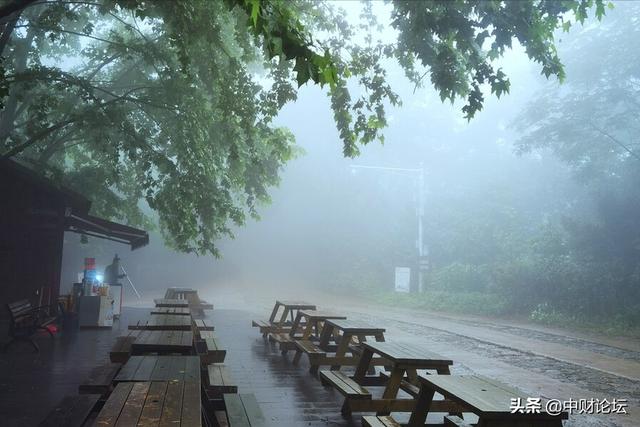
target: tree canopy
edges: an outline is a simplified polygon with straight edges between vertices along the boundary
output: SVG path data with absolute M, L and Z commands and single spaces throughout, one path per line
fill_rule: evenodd
M 565 77 L 553 40 L 556 29 L 568 30 L 573 21 L 583 22 L 590 10 L 600 19 L 606 10 L 603 0 L 542 1 L 390 1 L 390 22 L 398 37 L 396 41 L 383 40 L 370 3 L 363 4 L 361 22 L 351 22 L 343 11 L 328 2 L 271 0 L 178 1 L 102 0 L 91 2 L 55 0 L 13 0 L 1 7 L 0 63 L 0 156 L 18 158 L 81 191 L 95 201 L 96 213 L 138 224 L 149 223 L 142 201 L 154 211 L 168 242 L 179 251 L 217 254 L 216 240 L 231 233 L 231 224 L 242 225 L 248 215 L 258 216 L 257 205 L 269 201 L 268 189 L 277 184 L 282 166 L 297 153 L 291 132 L 272 123 L 281 108 L 296 98 L 297 88 L 309 82 L 326 88 L 346 157 L 358 155 L 360 147 L 383 137 L 387 107 L 401 103 L 387 80 L 385 61 L 396 60 L 416 85 L 424 84 L 426 75 L 443 100 L 464 100 L 463 112 L 469 120 L 482 108 L 485 91 L 500 96 L 509 90 L 508 76 L 495 64 L 516 40 L 546 76 Z

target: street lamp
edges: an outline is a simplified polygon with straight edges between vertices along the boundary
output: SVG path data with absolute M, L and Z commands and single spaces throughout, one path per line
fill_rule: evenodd
M 417 223 L 417 241 L 418 263 L 418 292 L 423 293 L 423 272 L 428 267 L 426 258 L 428 251 L 423 240 L 423 219 L 425 211 L 424 190 L 425 183 L 424 178 L 424 170 L 423 163 L 420 162 L 420 168 L 403 168 L 353 164 L 349 166 L 354 174 L 357 169 L 386 171 L 391 172 L 405 172 L 418 175 L 418 179 L 417 210 L 416 209 Z

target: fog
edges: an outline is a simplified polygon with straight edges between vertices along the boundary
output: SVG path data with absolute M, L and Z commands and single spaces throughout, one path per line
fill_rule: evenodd
M 462 104 L 442 103 L 431 86 L 416 89 L 397 66 L 389 65 L 389 81 L 403 101 L 402 106 L 388 108 L 389 124 L 383 145 L 375 141 L 362 148 L 359 158 L 345 159 L 327 97 L 319 87 L 304 86 L 296 102 L 288 104 L 281 112 L 276 123 L 291 130 L 302 153 L 283 168 L 280 186 L 271 190 L 272 203 L 259 208 L 261 219 L 233 229 L 236 238 L 219 241 L 221 259 L 176 253 L 165 246 L 161 235 L 153 231 L 150 245 L 132 252 L 126 246 L 91 240 L 90 245 L 80 245 L 78 235 L 66 236 L 62 290 L 68 288 L 81 268 L 83 256 L 96 256 L 99 267 L 108 264 L 117 251 L 134 284 L 146 298 L 162 292 L 168 286 L 186 286 L 201 289 L 208 295 L 216 295 L 216 290 L 229 289 L 250 295 L 257 290 L 274 298 L 290 290 L 313 289 L 338 294 L 375 296 L 378 301 L 393 301 L 395 267 L 412 267 L 413 291 L 417 289 L 417 237 L 418 173 L 351 167 L 357 165 L 393 168 L 424 168 L 425 184 L 424 241 L 430 262 L 423 284 L 425 291 L 461 293 L 477 313 L 529 317 L 542 310 L 543 314 L 558 314 L 558 309 L 546 306 L 559 298 L 557 289 L 571 286 L 564 280 L 572 273 L 561 267 L 551 275 L 558 261 L 570 256 L 570 252 L 553 254 L 544 248 L 552 262 L 546 264 L 526 251 L 539 246 L 546 236 L 558 232 L 566 218 L 585 224 L 598 224 L 598 200 L 590 187 L 571 164 L 546 147 L 519 154 L 516 143 L 524 134 L 518 127 L 526 108 L 545 90 L 565 91 L 570 89 L 540 75 L 539 65 L 531 62 L 517 45 L 499 63 L 511 80 L 511 92 L 500 99 L 486 92 L 484 110 L 468 122 L 460 111 Z M 567 62 L 567 82 L 584 71 L 574 65 L 576 41 L 590 34 L 597 23 L 590 23 L 567 34 L 559 34 L 561 58 Z M 487 309 L 483 296 L 504 295 L 506 285 L 517 289 L 513 297 Z M 608 13 L 607 22 L 625 19 L 626 4 Z M 584 291 L 573 289 L 566 299 Z M 557 242 L 565 247 L 572 238 Z

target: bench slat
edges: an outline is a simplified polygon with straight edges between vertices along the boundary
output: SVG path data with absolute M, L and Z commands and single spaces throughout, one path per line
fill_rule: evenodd
M 308 340 L 301 340 L 296 342 L 296 345 L 299 349 L 308 354 L 314 354 L 312 355 L 321 354 L 326 354 L 326 352 L 324 351 L 314 343 Z
M 266 420 L 259 406 L 254 394 L 244 394 L 240 395 L 236 394 L 224 394 L 223 397 L 227 414 L 228 422 L 230 427 L 252 427 L 263 426 L 266 424 Z
M 235 394 L 224 394 L 223 397 L 227 414 L 228 421 L 230 427 L 249 427 L 251 426 L 246 413 L 243 406 L 242 401 L 239 395 Z
M 78 392 L 81 394 L 96 394 L 105 395 L 109 390 L 114 377 L 116 376 L 122 365 L 118 363 L 107 363 L 93 368 L 88 377 L 79 387 Z
M 207 368 L 208 372 L 208 384 L 207 389 L 209 398 L 214 399 L 220 399 L 224 393 L 237 393 L 237 386 L 233 384 L 227 368 L 224 364 L 209 364 Z
M 401 427 L 401 425 L 390 416 L 363 416 L 363 426 L 368 427 Z
M 450 427 L 472 427 L 472 425 L 466 422 L 461 418 L 457 416 L 453 416 L 449 415 L 444 417 L 444 422 L 445 426 Z
M 338 371 L 330 371 L 324 370 L 319 373 L 323 382 L 327 382 L 334 386 L 340 393 L 349 398 L 362 399 L 371 399 L 371 393 L 365 388 L 361 386 L 342 372 Z

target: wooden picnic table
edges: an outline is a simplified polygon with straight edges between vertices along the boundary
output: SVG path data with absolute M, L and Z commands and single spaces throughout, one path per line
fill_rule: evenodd
M 279 326 L 284 326 L 287 321 L 288 316 L 293 324 L 295 312 L 301 310 L 316 310 L 316 305 L 303 301 L 281 300 L 277 300 L 275 304 L 269 319 L 269 322 Z M 276 321 L 280 308 L 284 309 L 278 320 Z
M 283 334 L 282 338 L 287 338 L 286 335 L 289 331 L 294 319 L 294 314 L 297 315 L 297 311 L 302 310 L 315 310 L 316 306 L 307 302 L 284 300 L 277 300 L 268 320 L 252 320 L 252 326 L 258 328 L 265 339 L 270 334 Z M 283 312 L 279 315 L 281 307 Z M 290 317 L 291 321 L 286 319 Z
M 101 410 L 97 417 L 94 426 L 122 426 L 130 427 L 142 425 L 152 425 L 190 427 L 196 427 L 201 426 L 201 396 L 200 383 L 193 381 L 155 381 L 151 382 L 119 382 Z
M 297 338 L 305 340 L 311 338 L 315 327 L 316 338 L 319 338 L 321 328 L 319 324 L 323 324 L 328 320 L 343 320 L 348 318 L 345 316 L 325 311 L 313 310 L 299 310 L 289 333 L 292 338 Z M 296 334 L 301 327 L 303 318 L 305 321 L 305 325 L 302 331 L 302 336 L 297 336 Z
M 186 307 L 156 307 L 151 310 L 151 314 L 158 314 L 177 315 L 190 316 L 191 312 L 190 308 Z
M 134 325 L 129 325 L 127 329 L 136 330 L 163 330 L 186 331 L 192 329 L 192 321 L 190 316 L 179 316 L 168 314 L 151 314 L 148 320 L 141 321 Z
M 193 356 L 146 355 L 142 356 L 131 356 L 123 366 L 113 380 L 115 383 L 122 382 L 174 381 L 189 381 L 196 382 L 199 386 L 201 381 L 200 360 L 198 356 Z
M 420 375 L 421 389 L 409 422 L 409 426 L 423 426 L 427 415 L 430 411 L 437 412 L 433 407 L 433 397 L 436 392 L 457 403 L 463 407 L 463 411 L 475 413 L 479 418 L 477 425 L 485 427 L 498 427 L 518 425 L 549 427 L 562 427 L 562 420 L 568 418 L 567 412 L 552 415 L 546 412 L 543 401 L 539 412 L 523 413 L 512 411 L 512 399 L 520 399 L 526 404 L 528 397 L 518 390 L 496 381 L 487 378 L 471 375 L 456 376 L 450 375 L 445 376 L 437 375 Z
M 338 345 L 336 351 L 336 356 L 341 357 L 345 355 L 349 349 L 349 344 L 360 344 L 366 341 L 367 337 L 373 337 L 377 341 L 384 341 L 384 333 L 386 329 L 371 325 L 363 321 L 344 319 L 328 319 L 325 322 L 320 338 L 319 347 L 327 350 L 331 349 L 331 342 L 334 338 Z
M 364 342 L 360 345 L 362 352 L 355 373 L 351 379 L 341 372 L 322 371 L 321 376 L 324 382 L 337 386 L 345 397 L 345 401 L 342 410 L 343 415 L 350 416 L 352 411 L 367 412 L 375 412 L 379 415 L 385 415 L 391 412 L 412 412 L 415 406 L 415 399 L 397 398 L 400 388 L 412 395 L 417 396 L 418 392 L 418 377 L 417 370 L 434 370 L 440 375 L 449 375 L 449 367 L 454 362 L 437 354 L 415 345 L 393 341 L 391 342 Z M 378 376 L 367 376 L 374 354 L 379 355 L 390 370 L 390 374 Z M 370 392 L 362 386 L 366 385 L 385 386 L 381 399 L 373 399 Z M 450 412 L 458 409 L 456 405 L 452 405 L 451 402 L 438 401 L 437 406 L 440 411 Z
M 135 337 L 131 345 L 131 351 L 133 355 L 142 355 L 151 353 L 168 354 L 174 353 L 187 354 L 191 354 L 193 350 L 193 333 L 191 330 L 185 331 L 177 331 L 165 330 L 161 331 L 153 330 L 141 330 Z
M 190 303 L 186 300 L 182 299 L 172 299 L 162 298 L 160 299 L 154 299 L 155 306 L 158 307 L 181 307 L 188 308 Z

